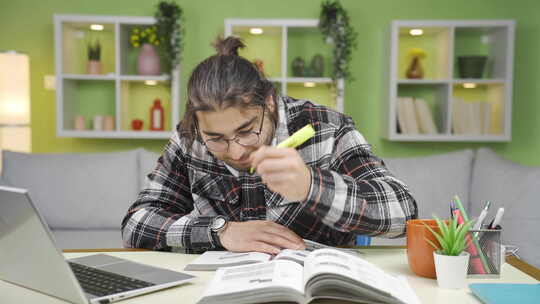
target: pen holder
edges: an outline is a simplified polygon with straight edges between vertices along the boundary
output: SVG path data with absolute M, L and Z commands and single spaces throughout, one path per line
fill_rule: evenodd
M 467 246 L 466 251 L 469 252 L 470 256 L 468 271 L 468 278 L 499 278 L 500 276 L 502 261 L 505 257 L 501 253 L 501 234 L 502 230 L 488 229 L 480 229 L 478 230 L 470 230 L 467 237 Z

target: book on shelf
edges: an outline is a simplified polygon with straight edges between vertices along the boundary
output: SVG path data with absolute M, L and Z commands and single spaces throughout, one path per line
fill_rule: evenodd
M 323 248 L 332 248 L 340 251 L 357 254 L 361 254 L 358 250 L 354 249 L 338 248 L 329 246 L 312 241 L 304 239 L 306 250 L 299 250 L 283 249 L 279 254 L 274 255 L 258 252 L 242 252 L 220 251 L 206 251 L 190 263 L 184 267 L 184 271 L 214 271 L 221 267 L 227 267 L 250 264 L 266 262 L 273 260 L 293 260 L 298 263 L 303 264 L 303 261 L 308 254 L 312 251 Z
M 418 134 L 419 130 L 414 106 L 414 101 L 412 97 L 398 97 L 397 101 L 398 117 L 398 123 L 402 133 L 405 134 Z
M 468 101 L 458 98 L 454 98 L 452 104 L 452 129 L 454 134 L 469 135 L 473 135 L 490 134 L 491 124 L 491 104 L 487 102 L 483 102 L 473 101 L 475 102 Z
M 397 114 L 398 124 L 402 134 L 436 134 L 438 133 L 436 124 L 435 124 L 433 115 L 431 110 L 424 99 L 411 97 L 398 97 L 397 102 Z
M 420 303 L 404 277 L 395 277 L 388 274 L 378 267 L 366 261 L 359 256 L 331 248 L 325 248 L 312 251 L 305 257 L 303 265 L 293 260 L 280 259 L 267 262 L 240 266 L 219 268 L 197 304 L 234 304 L 277 302 L 309 303 L 318 299 L 348 303 L 396 303 L 411 304 Z
M 424 99 L 419 98 L 415 98 L 414 101 L 416 111 L 416 115 L 418 122 L 419 129 L 422 134 L 436 134 L 438 133 L 436 125 L 434 121 L 433 115 L 427 104 Z

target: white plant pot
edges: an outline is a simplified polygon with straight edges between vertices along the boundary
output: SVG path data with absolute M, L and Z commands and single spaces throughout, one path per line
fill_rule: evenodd
M 449 256 L 436 253 L 438 252 L 433 252 L 438 285 L 440 288 L 457 289 L 466 287 L 466 280 L 468 269 L 469 261 L 469 257 L 470 257 L 468 252 L 463 252 L 458 256 Z

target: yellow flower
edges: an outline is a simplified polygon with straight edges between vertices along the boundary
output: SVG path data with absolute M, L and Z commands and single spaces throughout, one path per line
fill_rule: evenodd
M 420 59 L 426 58 L 427 54 L 423 49 L 419 48 L 412 48 L 408 50 L 408 55 L 414 58 L 414 57 L 418 57 Z

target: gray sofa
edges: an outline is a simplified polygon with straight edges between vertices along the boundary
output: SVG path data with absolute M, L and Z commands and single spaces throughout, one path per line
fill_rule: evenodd
M 123 152 L 84 154 L 26 154 L 7 151 L 3 153 L 3 166 L 1 182 L 8 185 L 29 189 L 32 198 L 50 226 L 60 247 L 65 248 L 117 248 L 122 247 L 119 225 L 126 211 L 144 184 L 145 175 L 155 166 L 158 155 L 141 149 Z M 447 217 L 449 213 L 449 204 L 455 193 L 460 196 L 469 214 L 474 217 L 479 214 L 484 202 L 489 199 L 493 204 L 490 215 L 500 206 L 504 206 L 506 211 L 503 221 L 503 243 L 519 246 L 518 256 L 540 268 L 540 238 L 538 234 L 540 223 L 540 205 L 537 199 L 540 195 L 540 167 L 526 167 L 501 158 L 489 149 L 480 149 L 476 151 L 464 150 L 443 154 L 410 158 L 384 158 L 385 162 L 394 174 L 408 184 L 418 202 L 420 218 L 430 218 L 434 213 L 441 217 Z M 390 239 L 374 238 L 371 244 L 405 244 L 405 239 Z

